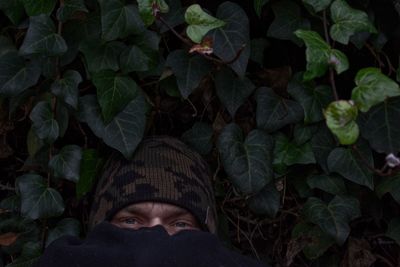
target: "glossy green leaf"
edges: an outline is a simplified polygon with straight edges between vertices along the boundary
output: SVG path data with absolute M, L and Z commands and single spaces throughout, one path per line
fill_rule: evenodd
M 47 218 L 61 215 L 64 210 L 64 205 L 63 200 L 59 192 L 54 189 L 47 187 L 44 178 L 38 175 L 32 174 L 28 174 L 17 178 L 17 183 L 21 197 L 21 213 L 25 216 L 34 220 L 40 218 Z
M 183 133 L 182 137 L 182 141 L 183 141 L 202 155 L 206 155 L 210 153 L 212 149 L 213 145 L 212 139 L 213 133 L 213 131 L 212 126 L 206 123 L 200 122 L 196 122 L 191 129 Z
M 86 8 L 84 0 L 64 0 L 63 5 L 61 5 L 57 11 L 57 19 L 62 22 L 65 22 L 70 19 L 78 12 L 88 12 L 88 9 Z
M 43 14 L 38 16 L 30 17 L 30 21 L 28 30 L 25 38 L 22 45 L 19 50 L 20 54 L 24 56 L 31 55 L 54 56 L 62 55 L 66 52 L 68 48 L 66 43 L 62 36 L 57 33 L 53 22 L 50 17 Z
M 118 42 L 111 42 L 103 43 L 99 40 L 94 40 L 85 42 L 80 45 L 80 49 L 85 56 L 86 61 L 89 72 L 94 73 L 99 72 L 103 70 L 111 70 L 115 71 L 119 70 L 119 61 L 121 52 L 125 49 L 125 44 Z
M 388 237 L 394 240 L 400 245 L 400 218 L 397 217 L 397 218 L 392 219 L 389 223 L 388 228 L 385 234 Z
M 283 164 L 289 166 L 296 164 L 308 164 L 315 163 L 315 158 L 310 143 L 306 143 L 301 145 L 298 145 L 291 141 L 284 135 L 279 133 L 275 137 L 274 155 L 273 160 L 274 165 L 278 165 Z
M 263 6 L 269 2 L 269 0 L 254 0 L 254 8 L 258 16 L 260 17 L 261 15 L 262 10 Z
M 217 28 L 222 27 L 227 23 L 214 17 L 205 12 L 198 4 L 193 4 L 186 9 L 185 16 L 185 20 L 188 25 L 186 32 L 188 36 L 192 41 L 196 43 L 200 43 L 205 35 L 211 30 Z
M 78 119 L 88 124 L 89 127 L 98 138 L 103 138 L 104 134 L 105 125 L 103 121 L 101 113 L 101 109 L 97 101 L 97 97 L 94 95 L 87 95 L 79 98 L 78 111 Z
M 213 51 L 216 56 L 227 62 L 234 60 L 234 62 L 228 65 L 241 77 L 245 75 L 250 54 L 249 20 L 244 10 L 238 5 L 231 2 L 223 2 L 218 8 L 216 17 L 226 23 L 225 27 L 218 28 L 211 31 L 209 35 L 210 35 L 213 41 Z M 238 58 L 238 53 L 243 49 Z
M 34 16 L 42 14 L 48 14 L 52 13 L 53 9 L 54 9 L 57 2 L 57 0 L 22 0 L 23 3 L 27 14 L 30 16 Z
M 311 222 L 318 225 L 323 231 L 335 239 L 338 244 L 341 245 L 345 242 L 350 232 L 350 228 L 349 223 L 354 219 L 360 216 L 359 201 L 353 197 L 345 196 L 335 196 L 333 200 L 328 204 L 326 204 L 318 198 L 312 197 L 309 198 L 303 207 L 303 212 L 306 218 Z
M 97 95 L 98 99 L 102 112 L 105 124 L 109 123 L 114 116 L 122 110 L 123 110 L 126 105 L 137 96 L 139 92 L 139 88 L 133 79 L 128 76 L 121 76 L 112 71 L 101 71 L 103 72 L 96 73 L 93 77 L 93 82 L 97 90 Z
M 19 24 L 24 15 L 24 6 L 22 0 L 11 0 L 13 1 L 7 0 L 0 0 L 0 8 L 9 19 L 15 25 Z
M 275 17 L 274 21 L 271 24 L 268 29 L 267 36 L 283 40 L 290 40 L 297 44 L 301 44 L 300 40 L 294 35 L 294 32 L 299 29 L 310 29 L 310 22 L 306 19 L 301 16 L 301 10 L 298 4 L 290 0 L 282 0 L 276 2 L 272 4 L 272 7 Z
M 81 229 L 81 225 L 79 221 L 75 219 L 71 218 L 65 218 L 58 222 L 56 226 L 52 229 L 49 230 L 46 242 L 46 247 L 52 243 L 52 242 L 61 237 L 66 235 L 79 237 L 79 236 Z
M 355 82 L 357 86 L 353 89 L 351 98 L 362 112 L 367 112 L 371 107 L 376 105 L 382 102 L 386 99 L 390 97 L 400 96 L 400 89 L 398 84 L 385 75 L 381 73 L 380 69 L 374 68 L 365 68 L 360 70 L 359 70 L 355 78 Z
M 371 152 L 367 146 L 358 146 L 363 159 L 361 159 L 359 154 L 353 150 L 340 147 L 333 150 L 330 154 L 328 158 L 328 166 L 330 171 L 337 173 L 341 175 L 347 179 L 357 184 L 364 185 L 373 190 L 374 186 L 373 174 L 366 165 L 367 164 L 370 166 L 374 166 L 373 162 L 374 163 Z
M 312 189 L 316 188 L 329 193 L 333 195 L 342 195 L 346 194 L 346 187 L 342 178 L 338 176 L 332 175 L 314 175 L 307 178 L 307 182 L 308 184 Z
M 80 146 L 74 145 L 68 145 L 63 147 L 59 153 L 51 158 L 49 162 L 49 167 L 53 172 L 55 177 L 62 178 L 75 182 L 75 183 L 79 181 L 80 167 L 82 156 L 82 151 Z
M 376 190 L 375 190 L 378 197 L 382 198 L 386 193 L 390 193 L 390 194 L 396 202 L 400 204 L 400 178 L 399 174 L 391 177 L 385 177 L 381 183 L 377 185 Z
M 155 17 L 156 13 L 160 12 L 163 13 L 168 13 L 170 10 L 168 4 L 163 0 L 137 0 L 138 4 L 140 15 L 146 26 L 153 24 Z
M 254 90 L 255 86 L 250 80 L 245 77 L 241 78 L 236 76 L 228 69 L 224 68 L 216 74 L 215 78 L 215 82 L 216 92 L 220 100 L 227 109 L 232 117 L 234 118 L 237 110 L 244 103 Z
M 331 48 L 321 37 L 317 32 L 304 30 L 297 30 L 295 33 L 296 36 L 300 38 L 305 42 L 306 46 L 306 50 L 307 70 L 304 75 L 304 80 L 310 80 L 321 76 L 325 74 L 329 67 L 334 68 L 338 75 L 339 74 L 345 71 L 349 68 L 349 63 L 347 58 L 345 54 L 338 50 Z
M 268 135 L 262 131 L 256 129 L 250 132 L 247 137 L 244 137 L 242 131 L 238 125 L 233 123 L 226 126 L 221 133 L 218 139 L 217 145 L 225 171 L 236 187 L 245 194 L 250 194 L 258 192 L 273 179 L 272 160 L 273 139 Z
M 319 12 L 326 9 L 330 4 L 332 0 L 303 0 L 303 3 L 307 4 L 313 7 L 313 8 L 315 12 Z
M 82 82 L 82 78 L 78 71 L 71 70 L 64 73 L 63 78 L 54 82 L 51 87 L 51 92 L 55 95 L 62 99 L 63 102 L 69 105 L 75 109 L 77 109 L 78 103 L 78 94 L 79 96 L 78 85 Z
M 45 101 L 41 101 L 35 105 L 31 112 L 30 117 L 32 124 L 33 129 L 38 137 L 47 143 L 52 143 L 58 138 L 60 134 L 60 130 L 59 125 L 54 116 L 50 102 Z
M 348 5 L 348 3 L 344 0 L 335 0 L 332 4 L 330 8 L 331 17 L 334 23 L 330 29 L 330 34 L 331 38 L 343 44 L 348 44 L 349 38 L 353 35 L 358 32 L 366 32 L 375 33 L 377 32 L 374 26 L 369 20 L 368 15 L 364 12 L 360 10 L 354 9 Z
M 102 169 L 104 161 L 99 157 L 97 150 L 93 149 L 84 149 L 82 152 L 82 159 L 80 169 L 80 178 L 76 186 L 76 195 L 78 199 L 82 197 L 93 189 L 93 187 L 96 181 L 97 175 L 100 169 Z
M 359 136 L 359 128 L 356 121 L 358 114 L 358 110 L 352 101 L 339 100 L 331 103 L 327 108 L 324 113 L 326 118 L 326 123 L 328 127 L 332 132 L 339 140 L 340 143 L 346 145 L 354 144 L 357 140 Z
M 249 200 L 249 207 L 254 213 L 263 215 L 265 214 L 269 216 L 270 218 L 274 218 L 279 210 L 280 206 L 280 201 L 281 195 L 277 190 L 274 181 L 264 187 L 260 192 L 253 196 Z
M 143 22 L 140 17 L 139 13 L 137 9 L 134 5 L 126 5 L 120 0 L 99 0 L 101 11 L 102 34 L 102 38 L 107 41 L 115 40 L 119 38 L 124 38 L 128 36 L 133 34 L 137 34 L 143 32 L 145 28 Z
M 331 151 L 335 148 L 336 148 L 336 141 L 333 136 L 329 129 L 324 125 L 319 127 L 319 129 L 314 135 L 311 140 L 312 149 L 315 156 L 316 160 L 321 168 L 327 173 L 329 172 L 327 163 L 327 159 Z
M 192 56 L 188 54 L 188 52 L 184 50 L 175 50 L 169 54 L 167 60 L 166 65 L 170 67 L 176 77 L 179 89 L 181 94 L 183 98 L 187 98 L 198 86 L 203 78 L 211 71 L 211 63 L 199 55 Z
M 298 122 L 302 120 L 304 112 L 301 106 L 296 102 L 291 100 L 285 99 L 279 96 L 270 88 L 262 87 L 257 90 L 256 93 L 257 108 L 256 113 L 257 127 L 266 131 L 271 132 L 275 131 L 289 124 Z
M 17 258 L 11 263 L 6 266 L 9 267 L 27 267 L 34 266 L 34 265 L 39 259 L 41 255 L 42 250 L 41 246 L 39 242 L 28 242 L 23 246 L 22 250 L 21 255 Z

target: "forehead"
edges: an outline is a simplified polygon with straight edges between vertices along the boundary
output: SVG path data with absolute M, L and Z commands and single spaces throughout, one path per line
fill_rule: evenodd
M 148 214 L 169 214 L 174 213 L 187 214 L 191 214 L 190 212 L 185 209 L 175 205 L 166 203 L 156 202 L 141 202 L 139 203 L 135 203 L 130 205 L 126 207 L 121 210 L 123 212 L 137 213 Z

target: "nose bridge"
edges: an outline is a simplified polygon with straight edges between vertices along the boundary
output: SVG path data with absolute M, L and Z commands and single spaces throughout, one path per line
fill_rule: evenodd
M 162 227 L 166 227 L 162 224 L 164 223 L 162 222 L 161 218 L 157 217 L 153 218 L 148 222 L 147 228 L 148 227 L 153 227 L 159 225 L 164 226 Z

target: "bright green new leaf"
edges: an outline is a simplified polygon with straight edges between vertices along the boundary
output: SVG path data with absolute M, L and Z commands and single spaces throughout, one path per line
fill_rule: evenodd
M 357 86 L 353 89 L 352 94 L 352 99 L 358 107 L 362 112 L 366 112 L 373 106 L 378 104 L 382 102 L 386 99 L 390 97 L 400 96 L 400 89 L 398 84 L 388 77 L 386 75 L 382 74 L 380 70 L 376 68 L 365 68 L 360 70 L 359 70 L 355 78 L 355 82 Z
M 295 33 L 296 36 L 302 39 L 305 43 L 307 48 L 306 50 L 307 70 L 304 75 L 304 80 L 310 80 L 324 75 L 330 66 L 334 68 L 337 73 L 339 74 L 345 71 L 349 68 L 349 63 L 347 58 L 345 54 L 338 50 L 331 48 L 321 37 L 317 32 L 304 30 L 297 30 Z
M 196 43 L 200 43 L 205 35 L 211 30 L 217 28 L 222 27 L 227 23 L 214 17 L 203 11 L 199 4 L 193 4 L 186 9 L 185 16 L 185 20 L 188 25 L 186 32 L 188 36 L 192 41 Z
M 75 109 L 77 109 L 78 105 L 78 94 L 79 96 L 78 85 L 82 82 L 82 78 L 78 71 L 71 70 L 66 72 L 65 73 L 63 77 L 63 78 L 54 82 L 51 87 L 51 92 L 63 100 L 63 102 L 69 105 Z
M 387 231 L 385 234 L 388 237 L 394 240 L 400 245 L 400 218 L 397 217 L 397 218 L 392 219 L 389 223 Z
M 351 36 L 358 32 L 365 32 L 376 33 L 377 31 L 373 25 L 369 20 L 368 15 L 363 11 L 351 8 L 345 0 L 335 0 L 332 4 L 330 8 L 331 13 L 331 17 L 334 23 L 330 29 L 330 34 L 331 38 L 343 44 L 348 44 L 349 40 Z
M 272 158 L 273 140 L 271 136 L 260 130 L 254 130 L 250 132 L 246 138 L 244 138 L 243 133 L 239 126 L 233 123 L 231 123 L 224 128 L 218 139 L 217 145 L 225 171 L 236 187 L 245 194 L 253 194 L 258 192 L 273 179 Z
M 346 194 L 346 187 L 343 180 L 340 176 L 330 175 L 314 175 L 307 178 L 307 182 L 310 187 L 310 188 L 314 189 L 315 188 L 322 190 L 329 193 L 333 195 L 342 195 Z
M 24 15 L 24 6 L 22 0 L 11 0 L 13 1 L 7 0 L 0 0 L 0 8 L 9 19 L 15 25 L 19 24 Z
M 53 143 L 60 135 L 60 128 L 58 123 L 54 116 L 51 105 L 48 101 L 42 101 L 37 103 L 35 107 L 31 110 L 30 118 L 32 122 L 32 126 L 37 136 L 44 141 L 49 144 Z
M 333 200 L 328 205 L 319 199 L 314 197 L 309 198 L 303 207 L 303 212 L 306 218 L 311 222 L 318 225 L 323 231 L 335 239 L 338 244 L 341 245 L 345 242 L 350 232 L 350 228 L 349 223 L 354 219 L 360 216 L 359 201 L 353 197 L 345 196 L 335 196 Z
M 76 195 L 78 199 L 82 198 L 82 197 L 93 189 L 93 185 L 95 184 L 98 172 L 103 166 L 104 161 L 99 157 L 97 150 L 93 149 L 84 149 L 82 152 L 82 159 L 80 169 L 80 178 L 76 186 Z
M 66 235 L 71 236 L 79 237 L 79 236 L 81 229 L 81 225 L 79 221 L 73 218 L 65 218 L 60 221 L 57 224 L 53 229 L 50 229 L 47 238 L 46 243 L 46 247 L 52 243 L 55 240 L 61 237 Z
M 296 164 L 310 164 L 315 163 L 315 158 L 310 143 L 305 143 L 301 145 L 298 145 L 290 141 L 287 137 L 280 133 L 275 136 L 275 141 L 273 163 L 275 165 L 280 165 L 282 164 L 286 166 L 290 166 Z
M 23 3 L 27 14 L 32 17 L 32 16 L 36 16 L 42 14 L 48 14 L 52 13 L 53 9 L 54 9 L 57 2 L 57 0 L 22 0 Z M 10 0 L 13 1 L 15 0 Z
M 125 108 L 125 106 L 139 94 L 139 88 L 133 79 L 128 76 L 121 76 L 112 71 L 101 71 L 103 72 L 96 73 L 93 77 L 93 82 L 97 90 L 97 95 L 98 99 L 102 112 L 104 120 L 106 124 L 110 122 L 114 117 L 118 113 Z
M 213 133 L 213 131 L 212 126 L 206 123 L 200 122 L 196 122 L 191 129 L 183 133 L 182 138 L 183 141 L 187 144 L 193 148 L 202 155 L 206 155 L 210 153 L 212 149 L 213 145 L 212 139 Z
M 319 12 L 326 9 L 330 4 L 332 0 L 303 0 L 303 3 L 307 4 L 313 7 L 313 8 L 315 12 Z
M 87 123 L 89 127 L 98 138 L 103 138 L 104 134 L 105 125 L 102 118 L 101 112 L 101 108 L 98 103 L 96 95 L 86 95 L 79 98 L 78 111 L 78 119 L 83 122 Z
M 68 145 L 63 147 L 57 155 L 53 156 L 49 162 L 49 167 L 53 172 L 55 177 L 62 178 L 75 182 L 75 183 L 79 181 L 80 167 L 82 156 L 82 151 L 80 146 L 74 145 Z
M 280 206 L 280 202 L 281 196 L 277 190 L 274 181 L 264 187 L 261 191 L 256 194 L 249 199 L 249 207 L 254 213 L 263 215 L 265 214 L 269 216 L 270 218 L 274 218 L 279 210 Z
M 34 220 L 41 218 L 46 218 L 58 216 L 62 214 L 64 210 L 64 205 L 63 200 L 59 192 L 54 189 L 47 187 L 44 178 L 38 175 L 32 174 L 29 174 L 18 177 L 16 183 L 18 187 L 21 197 L 21 213 L 25 216 Z
M 57 19 L 62 22 L 65 22 L 73 17 L 74 14 L 79 11 L 82 12 L 88 12 L 88 10 L 85 5 L 84 0 L 64 0 L 63 5 L 61 5 L 59 9 L 57 11 Z
M 164 13 L 168 13 L 169 11 L 169 7 L 167 3 L 163 0 L 138 0 L 138 6 L 140 15 L 146 26 L 152 25 L 155 20 L 155 15 L 159 12 Z
M 53 56 L 58 56 L 64 54 L 68 49 L 67 45 L 65 41 L 61 35 L 57 34 L 54 24 L 50 17 L 43 14 L 38 16 L 30 17 L 30 21 L 28 30 L 25 38 L 21 47 L 19 51 L 21 55 L 26 56 L 30 55 Z
M 269 2 L 269 0 L 254 0 L 254 8 L 256 12 L 259 17 L 261 16 L 261 13 L 263 6 Z
M 391 177 L 385 177 L 382 182 L 378 185 L 377 186 L 375 191 L 378 196 L 378 197 L 382 198 L 386 193 L 390 193 L 390 194 L 396 202 L 400 204 L 400 178 L 399 174 Z
M 357 140 L 359 136 L 359 128 L 355 120 L 357 119 L 358 114 L 358 110 L 352 101 L 338 100 L 340 101 L 335 101 L 330 104 L 325 111 L 324 114 L 326 118 L 326 123 L 328 127 L 332 132 L 339 140 L 340 143 L 346 145 L 354 144 Z

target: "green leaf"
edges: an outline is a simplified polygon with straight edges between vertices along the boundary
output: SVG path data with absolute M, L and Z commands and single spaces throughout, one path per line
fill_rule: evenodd
M 57 19 L 62 22 L 66 22 L 67 20 L 72 19 L 75 14 L 79 11 L 84 12 L 88 12 L 88 10 L 85 5 L 84 0 L 64 0 L 63 6 L 62 4 L 57 11 Z
M 345 71 L 349 68 L 349 63 L 347 58 L 345 54 L 338 50 L 330 48 L 328 44 L 324 41 L 318 33 L 313 31 L 297 30 L 295 33 L 296 36 L 302 39 L 305 43 L 307 48 L 306 50 L 307 70 L 304 75 L 304 80 L 310 80 L 324 75 L 328 69 L 329 66 L 333 67 L 338 74 L 339 74 Z
M 75 109 L 77 109 L 78 103 L 78 94 L 79 96 L 78 85 L 82 82 L 82 78 L 79 72 L 73 70 L 69 70 L 64 73 L 63 79 L 57 80 L 52 84 L 51 88 L 51 92 L 58 97 L 62 99 L 63 102 L 69 105 Z
M 326 9 L 330 4 L 332 0 L 303 0 L 303 3 L 307 4 L 313 7 L 313 8 L 315 12 L 319 12 Z
M 268 135 L 262 131 L 256 129 L 250 132 L 246 138 L 244 138 L 243 133 L 239 126 L 233 123 L 231 123 L 224 128 L 218 139 L 217 145 L 225 171 L 236 187 L 245 194 L 250 194 L 258 192 L 273 179 L 272 160 L 273 139 Z
M 34 266 L 36 262 L 37 262 L 41 255 L 41 246 L 39 242 L 29 242 L 25 244 L 24 245 L 22 249 L 21 255 L 17 258 L 11 263 L 6 266 L 7 267 L 27 267 Z
M 254 0 L 254 8 L 258 16 L 260 17 L 261 15 L 262 10 L 263 6 L 269 2 L 269 0 Z
M 0 95 L 5 96 L 15 96 L 21 93 L 30 87 L 36 84 L 40 76 L 41 71 L 38 65 L 34 62 L 26 62 L 23 58 L 19 57 L 17 51 L 10 51 L 0 56 Z
M 332 4 L 330 8 L 331 17 L 334 23 L 330 29 L 330 35 L 332 39 L 339 42 L 343 44 L 348 44 L 349 38 L 353 35 L 358 32 L 365 32 L 376 33 L 377 31 L 373 25 L 369 20 L 368 15 L 364 12 L 360 10 L 354 9 L 349 6 L 345 0 L 335 0 Z
M 139 92 L 139 88 L 133 79 L 128 76 L 124 76 L 118 75 L 112 71 L 101 71 L 103 72 L 96 73 L 93 77 L 93 82 L 97 90 L 97 95 L 99 103 L 100 104 L 104 120 L 106 124 L 110 122 L 115 115 L 125 108 L 126 105 L 137 96 Z
M 214 17 L 205 12 L 198 4 L 193 4 L 186 9 L 185 16 L 185 20 L 188 25 L 186 32 L 188 36 L 192 41 L 196 43 L 200 43 L 205 35 L 211 30 L 217 28 L 222 27 L 227 23 Z
M 301 145 L 298 145 L 292 142 L 290 142 L 288 138 L 280 133 L 275 136 L 274 156 L 273 161 L 274 165 L 285 164 L 283 165 L 290 166 L 296 164 L 308 164 L 315 163 L 315 158 L 310 143 L 305 143 Z
M 32 174 L 29 174 L 18 177 L 16 183 L 19 189 L 21 197 L 21 213 L 25 216 L 34 220 L 41 218 L 47 218 L 52 217 L 59 216 L 63 213 L 64 209 L 64 205 L 63 200 L 59 192 L 54 189 L 47 187 L 44 178 L 38 175 Z
M 169 11 L 169 7 L 165 1 L 163 0 L 138 0 L 139 13 L 146 26 L 152 25 L 155 19 L 155 13 L 159 12 L 164 13 L 168 13 Z
M 384 178 L 382 182 L 376 187 L 376 193 L 380 198 L 387 193 L 390 193 L 395 201 L 400 204 L 400 177 L 399 175 L 395 175 L 395 176 Z
M 104 133 L 105 125 L 102 119 L 101 114 L 101 109 L 97 101 L 97 97 L 94 95 L 87 95 L 79 98 L 78 119 L 88 124 L 90 128 L 97 137 L 102 138 L 104 137 Z
M 178 86 L 182 97 L 186 99 L 198 86 L 203 78 L 211 71 L 211 63 L 199 55 L 190 56 L 187 51 L 183 50 L 175 50 L 169 54 L 167 60 L 166 65 L 170 66 L 177 79 Z
M 329 129 L 324 125 L 319 128 L 319 129 L 314 135 L 312 139 L 311 138 L 312 149 L 315 156 L 316 160 L 322 169 L 327 173 L 329 172 L 327 163 L 327 159 L 330 153 L 336 146 L 336 142 Z
M 30 117 L 32 124 L 33 129 L 38 137 L 44 141 L 49 144 L 53 143 L 60 135 L 59 123 L 55 120 L 53 112 L 50 103 L 46 101 L 41 101 L 35 105 L 31 112 Z
M 254 90 L 255 86 L 250 80 L 245 77 L 241 78 L 235 76 L 229 69 L 225 68 L 216 74 L 215 81 L 216 92 L 220 100 L 227 109 L 232 117 L 233 119 L 237 110 L 246 100 L 250 96 Z
M 370 166 L 374 166 L 373 161 L 372 154 L 367 146 L 359 146 L 360 154 L 364 157 L 361 159 L 358 153 L 349 149 L 339 147 L 333 150 L 330 154 L 328 158 L 328 166 L 330 171 L 338 173 L 347 179 L 357 184 L 364 185 L 373 190 L 374 186 L 373 174 L 366 165 L 367 164 Z
M 84 149 L 82 152 L 82 158 L 80 172 L 80 178 L 76 186 L 76 195 L 78 199 L 82 198 L 86 194 L 92 190 L 96 180 L 98 172 L 102 167 L 104 161 L 99 157 L 97 150 L 93 149 Z
M 80 166 L 82 157 L 82 152 L 80 147 L 76 145 L 68 145 L 64 146 L 58 154 L 52 157 L 52 158 L 49 162 L 49 168 L 54 172 L 54 176 L 58 178 L 63 178 L 75 182 L 75 183 L 79 181 Z
M 300 40 L 294 35 L 294 32 L 299 29 L 310 29 L 310 22 L 306 19 L 301 16 L 301 10 L 298 4 L 290 0 L 282 0 L 272 4 L 272 7 L 275 17 L 274 21 L 271 24 L 268 29 L 267 36 L 283 40 L 290 40 L 297 44 L 301 44 Z
M 213 131 L 212 126 L 206 123 L 198 122 L 196 122 L 191 129 L 183 133 L 182 137 L 182 141 L 183 141 L 202 155 L 206 155 L 210 153 L 213 147 L 212 137 L 213 135 Z
M 385 234 L 388 237 L 394 240 L 400 245 L 400 218 L 393 218 L 389 223 L 387 231 Z
M 326 118 L 326 122 L 328 127 L 337 138 L 338 138 L 340 143 L 346 145 L 354 144 L 357 140 L 359 136 L 359 128 L 356 122 L 358 114 L 358 110 L 352 101 L 339 100 L 331 103 L 327 108 L 324 113 Z
M 353 197 L 345 196 L 335 196 L 333 200 L 328 205 L 319 199 L 314 197 L 309 198 L 303 207 L 304 214 L 309 221 L 320 226 L 323 231 L 335 239 L 338 245 L 342 245 L 346 240 L 350 232 L 350 227 L 349 225 L 350 221 L 360 216 L 359 201 Z
M 274 181 L 264 187 L 261 191 L 256 194 L 249 199 L 249 208 L 254 212 L 261 215 L 265 214 L 269 216 L 270 218 L 274 218 L 279 210 L 280 206 L 280 198 L 281 198 L 280 194 L 277 190 Z
M 46 242 L 46 247 L 50 245 L 52 242 L 61 237 L 66 235 L 79 237 L 79 236 L 81 229 L 81 225 L 79 221 L 73 218 L 65 218 L 58 222 L 55 228 L 49 230 L 49 231 Z
M 238 5 L 231 2 L 224 2 L 219 6 L 216 14 L 217 18 L 225 22 L 227 24 L 223 27 L 217 28 L 211 31 L 209 35 L 210 35 L 213 41 L 213 53 L 224 61 L 229 62 L 235 59 L 237 59 L 232 63 L 228 65 L 241 77 L 245 75 L 250 54 L 249 20 L 244 10 Z M 243 49 L 238 58 L 237 57 L 238 53 Z
M 7 0 L 0 0 L 0 8 L 4 13 L 10 20 L 14 25 L 18 25 L 22 19 L 24 15 L 24 6 L 22 0 L 11 0 L 13 1 Z
M 56 0 L 22 0 L 23 3 L 25 8 L 26 12 L 30 17 L 35 16 L 42 14 L 48 14 L 52 13 L 53 9 L 54 9 L 57 2 Z
M 387 75 L 382 74 L 380 70 L 376 68 L 365 68 L 360 70 L 359 70 L 355 78 L 355 82 L 357 86 L 353 89 L 351 98 L 362 112 L 367 112 L 371 107 L 376 105 L 382 102 L 386 99 L 390 97 L 400 96 L 400 89 L 398 84 L 386 76 Z
M 28 30 L 27 34 L 19 51 L 21 55 L 26 56 L 31 55 L 54 56 L 58 56 L 64 54 L 68 49 L 67 45 L 64 39 L 60 35 L 56 33 L 55 27 L 51 19 L 47 16 L 43 14 L 38 16 L 30 17 L 30 21 Z
M 333 195 L 342 195 L 346 194 L 346 188 L 343 180 L 341 177 L 333 175 L 314 175 L 307 178 L 307 182 L 309 186 L 313 189 L 316 188 L 329 193 Z
M 273 132 L 289 124 L 298 122 L 302 120 L 304 113 L 302 107 L 296 102 L 291 100 L 285 99 L 279 96 L 270 88 L 264 87 L 260 87 L 256 92 L 257 109 L 256 113 L 257 127 L 269 132 Z
M 119 38 L 124 38 L 130 35 L 134 34 L 138 34 L 144 31 L 145 27 L 143 22 L 140 17 L 139 13 L 137 9 L 134 5 L 125 5 L 119 0 L 99 0 L 101 11 L 102 34 L 102 38 L 107 41 L 115 40 Z

